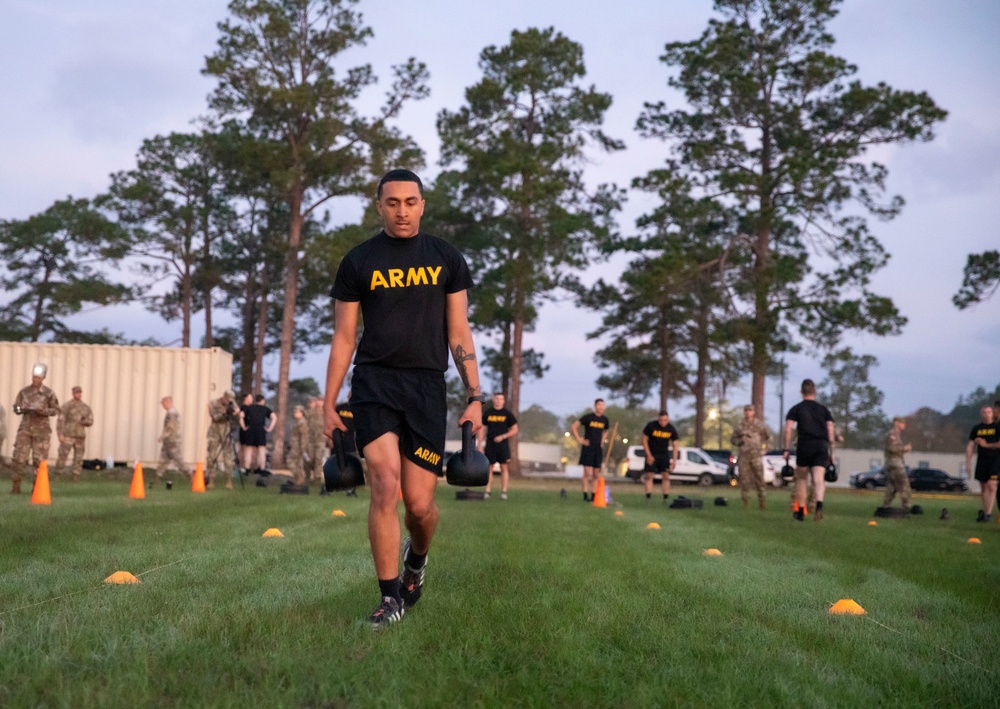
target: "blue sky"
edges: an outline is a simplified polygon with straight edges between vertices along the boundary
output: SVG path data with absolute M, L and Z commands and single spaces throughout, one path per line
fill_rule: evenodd
M 863 82 L 885 81 L 897 89 L 924 90 L 950 114 L 932 143 L 885 149 L 876 156 L 890 168 L 889 189 L 908 202 L 901 216 L 889 223 L 870 222 L 872 229 L 892 255 L 889 265 L 874 278 L 875 290 L 892 297 L 910 322 L 900 337 L 855 336 L 841 343 L 880 359 L 872 379 L 885 393 L 887 414 L 909 413 L 923 404 L 948 411 L 959 394 L 1000 381 L 1000 298 L 961 313 L 949 301 L 959 284 L 966 254 L 1000 246 L 1000 4 L 992 0 L 847 0 L 830 28 L 837 41 L 834 51 L 858 66 Z M 0 14 L 0 136 L 0 219 L 26 218 L 69 194 L 89 198 L 108 188 L 108 174 L 132 167 L 141 140 L 158 134 L 191 129 L 191 120 L 204 113 L 211 82 L 199 74 L 206 55 L 214 51 L 218 23 L 227 13 L 222 0 L 91 0 L 7 0 Z M 407 108 L 397 123 L 426 149 L 429 178 L 440 171 L 434 119 L 441 109 L 461 106 L 465 88 L 479 80 L 478 55 L 485 45 L 507 43 L 511 29 L 552 26 L 584 46 L 588 82 L 614 95 L 605 130 L 626 142 L 628 149 L 613 156 L 595 155 L 587 176 L 593 184 L 609 180 L 624 186 L 664 160 L 665 146 L 640 140 L 632 128 L 645 100 L 679 101 L 666 89 L 667 69 L 657 60 L 666 42 L 697 38 L 711 15 L 711 2 L 696 0 L 503 2 L 365 0 L 359 6 L 376 35 L 366 48 L 351 51 L 350 63 L 371 62 L 379 76 L 388 77 L 388 67 L 414 55 L 429 66 L 431 98 Z M 543 351 L 552 368 L 543 380 L 524 384 L 523 405 L 538 403 L 562 415 L 582 409 L 598 394 L 593 353 L 601 345 L 584 337 L 596 324 L 596 315 L 560 301 L 543 307 L 538 329 L 527 337 L 527 345 Z M 790 361 L 787 408 L 802 377 L 822 379 L 821 352 L 807 350 Z M 153 315 L 130 310 L 128 335 L 140 339 L 171 330 Z M 293 376 L 324 377 L 325 352 L 293 366 Z M 98 311 L 84 315 L 81 322 L 121 329 L 122 312 Z M 620 223 L 627 230 L 648 204 L 633 194 Z M 357 218 L 357 202 L 330 205 L 334 222 Z M 595 266 L 588 275 L 612 280 L 621 270 L 621 260 Z M 778 419 L 776 384 L 768 381 L 767 421 Z M 735 405 L 749 398 L 748 390 L 736 388 L 728 397 Z M 375 88 L 365 100 L 374 108 L 384 89 Z

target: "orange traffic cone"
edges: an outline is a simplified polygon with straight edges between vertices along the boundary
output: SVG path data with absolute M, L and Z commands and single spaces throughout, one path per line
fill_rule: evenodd
M 145 495 L 145 491 L 143 474 L 143 470 L 140 462 L 137 462 L 135 466 L 129 494 L 129 497 L 135 499 L 144 499 Z
M 192 492 L 206 492 L 205 481 L 204 476 L 203 463 L 199 461 L 196 466 L 195 474 L 194 474 L 192 482 Z
M 594 493 L 593 502 L 593 507 L 603 508 L 607 507 L 605 484 L 604 476 L 599 476 L 596 488 Z
M 49 481 L 47 462 L 46 460 L 42 460 L 39 465 L 37 472 L 31 500 L 32 504 L 42 504 L 47 505 L 51 504 L 50 486 Z

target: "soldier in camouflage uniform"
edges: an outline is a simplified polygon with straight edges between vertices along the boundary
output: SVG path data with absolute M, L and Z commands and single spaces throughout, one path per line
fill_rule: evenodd
M 220 398 L 211 400 L 208 405 L 208 411 L 210 422 L 207 437 L 207 449 L 206 474 L 208 478 L 206 485 L 207 490 L 214 488 L 216 478 L 221 475 L 226 481 L 226 489 L 233 489 L 232 476 L 229 472 L 232 455 L 232 427 L 238 416 L 239 410 L 235 403 L 235 394 L 227 389 Z
M 49 417 L 58 415 L 60 410 L 58 400 L 54 392 L 42 384 L 47 372 L 47 366 L 40 363 L 32 368 L 32 383 L 17 394 L 13 407 L 14 414 L 23 416 L 15 439 L 13 455 L 12 494 L 20 494 L 20 485 L 23 473 L 31 474 L 32 469 L 36 470 L 41 461 L 47 459 L 51 435 L 51 428 Z
M 754 406 L 747 404 L 744 408 L 744 420 L 735 427 L 731 439 L 732 444 L 738 448 L 739 481 L 744 509 L 749 508 L 749 496 L 751 488 L 756 489 L 760 510 L 766 509 L 765 488 L 763 474 L 762 452 L 770 438 L 770 434 L 763 422 L 756 419 Z
M 323 431 L 324 420 L 323 399 L 314 396 L 310 399 L 306 417 L 308 428 L 308 441 L 306 450 L 309 454 L 309 461 L 306 467 L 307 472 L 312 480 L 323 480 L 323 472 L 322 467 L 326 457 L 327 448 Z
M 310 441 L 310 433 L 304 407 L 300 405 L 294 407 L 293 417 L 294 421 L 289 442 L 289 453 L 286 461 L 294 479 L 295 485 L 303 485 L 306 480 L 305 467 L 311 463 L 309 451 Z
M 182 457 L 182 434 L 180 414 L 173 405 L 173 400 L 171 396 L 166 396 L 161 401 L 162 406 L 167 412 L 164 419 L 163 430 L 158 440 L 161 444 L 160 458 L 156 467 L 157 478 L 162 480 L 170 463 L 189 478 L 193 477 L 191 471 L 186 469 Z
M 7 436 L 6 417 L 6 413 L 2 404 L 0 404 L 0 461 L 3 461 L 3 446 Z
M 900 495 L 903 509 L 910 510 L 911 489 L 904 463 L 904 454 L 912 449 L 911 445 L 902 443 L 901 433 L 906 427 L 905 419 L 896 416 L 893 420 L 892 427 L 886 436 L 884 446 L 884 456 L 886 483 L 886 490 L 883 503 L 885 507 L 890 506 L 897 493 Z
M 72 397 L 70 401 L 63 405 L 57 420 L 57 436 L 60 443 L 55 472 L 57 476 L 66 468 L 66 463 L 69 452 L 73 452 L 73 466 L 71 472 L 73 482 L 78 481 L 81 475 L 83 458 L 85 450 L 86 428 L 94 424 L 92 409 L 82 401 L 82 387 L 74 386 L 72 390 Z

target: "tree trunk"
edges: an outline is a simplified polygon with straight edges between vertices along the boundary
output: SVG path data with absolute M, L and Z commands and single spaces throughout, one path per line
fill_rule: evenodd
M 510 371 L 510 391 L 509 408 L 515 417 L 519 416 L 520 400 L 520 388 L 522 361 L 523 331 L 524 325 L 523 317 L 518 311 L 512 324 Z M 519 436 L 514 436 L 512 445 L 510 446 L 511 458 L 508 467 L 510 474 L 515 477 L 521 477 L 521 471 L 519 455 Z
M 241 337 L 242 341 L 239 374 L 239 385 L 243 393 L 251 392 L 255 349 L 254 345 L 255 339 L 254 307 L 255 301 L 254 293 L 256 289 L 255 284 L 248 279 L 244 296 L 244 301 L 241 314 Z
M 189 263 L 185 263 L 183 272 L 181 285 L 182 289 L 182 348 L 190 348 L 191 332 L 191 317 L 193 297 L 193 292 L 191 272 L 191 268 Z
M 253 381 L 253 388 L 255 392 L 261 392 L 263 388 L 263 360 L 265 353 L 267 331 L 269 320 L 270 276 L 265 263 L 263 268 L 261 290 L 258 307 L 258 317 L 255 350 L 255 359 Z
M 285 427 L 292 348 L 292 342 L 294 335 L 299 273 L 300 269 L 299 252 L 301 233 L 304 217 L 301 211 L 303 189 L 299 187 L 290 200 L 291 223 L 286 260 L 285 280 L 277 389 L 276 420 L 272 459 L 274 467 L 279 468 L 284 466 Z

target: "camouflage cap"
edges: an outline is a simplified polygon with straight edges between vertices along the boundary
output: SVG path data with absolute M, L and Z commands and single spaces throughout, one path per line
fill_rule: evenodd
M 753 405 L 751 404 L 745 404 L 743 408 L 744 411 L 751 411 L 755 410 Z
M 73 386 L 71 391 L 74 393 L 78 392 L 82 392 L 82 387 L 79 385 L 75 385 L 77 386 Z

